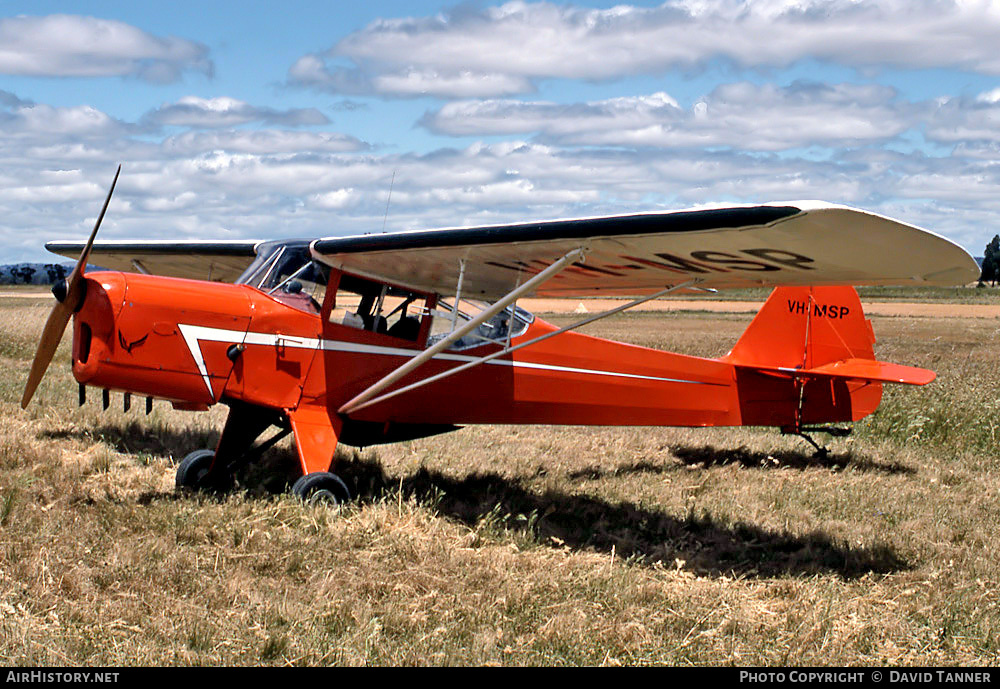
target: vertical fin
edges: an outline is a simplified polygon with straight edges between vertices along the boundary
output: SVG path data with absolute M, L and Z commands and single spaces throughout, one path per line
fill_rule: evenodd
M 839 286 L 781 287 L 775 289 L 731 352 L 723 360 L 735 365 L 742 422 L 747 425 L 769 425 L 798 430 L 804 425 L 855 421 L 876 410 L 883 391 L 880 380 L 839 374 L 846 361 L 852 362 L 850 370 L 868 370 L 875 364 L 872 329 L 864 315 L 859 297 L 852 287 Z
M 776 288 L 725 360 L 738 365 L 766 367 L 811 368 L 846 359 L 874 359 L 872 330 L 864 314 L 857 292 L 851 287 L 833 286 L 829 287 L 784 287 Z

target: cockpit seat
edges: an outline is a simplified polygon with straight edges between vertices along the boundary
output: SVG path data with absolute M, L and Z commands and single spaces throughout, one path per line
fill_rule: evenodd
M 416 341 L 419 335 L 421 323 L 419 319 L 413 316 L 407 316 L 402 318 L 389 329 L 386 334 L 395 337 L 412 341 Z
M 381 334 L 387 334 L 387 322 L 385 317 L 381 316 L 374 316 L 362 313 L 358 315 L 364 320 L 364 329 Z

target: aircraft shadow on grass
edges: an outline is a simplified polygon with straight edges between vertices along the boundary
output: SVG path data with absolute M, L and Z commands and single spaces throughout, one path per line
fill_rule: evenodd
M 759 452 L 751 451 L 744 447 L 736 448 L 718 448 L 708 445 L 699 447 L 675 446 L 671 448 L 671 453 L 688 466 L 701 465 L 706 467 L 738 464 L 744 468 L 767 469 L 787 468 L 800 470 L 819 469 L 841 470 L 849 468 L 854 471 L 895 475 L 899 474 L 912 475 L 918 473 L 914 468 L 897 462 L 879 462 L 859 453 L 850 451 L 820 455 L 811 451 L 796 451 L 790 450 L 771 452 Z
M 68 428 L 41 432 L 40 437 L 48 439 L 73 439 L 90 442 L 99 441 L 109 445 L 119 452 L 134 455 L 149 455 L 172 459 L 177 462 L 191 449 L 196 448 L 215 447 L 218 443 L 220 435 L 218 430 L 154 428 L 137 421 L 130 421 L 122 426 L 104 425 L 90 429 Z
M 869 573 L 885 573 L 909 569 L 908 564 L 888 546 L 857 547 L 842 543 L 820 531 L 801 535 L 767 530 L 747 523 L 726 524 L 705 513 L 677 517 L 627 502 L 615 503 L 596 497 L 551 490 L 538 494 L 517 479 L 490 473 L 458 479 L 424 468 L 402 480 L 403 494 L 431 504 L 438 513 L 473 527 L 482 521 L 501 515 L 504 528 L 527 531 L 540 543 L 559 544 L 574 550 L 594 550 L 639 563 L 672 565 L 683 560 L 683 569 L 705 575 L 775 576 L 832 573 L 849 579 Z M 386 476 L 377 462 L 357 457 L 342 464 L 346 474 L 355 477 L 362 501 L 376 498 L 401 487 L 399 481 Z
M 338 469 L 361 504 L 376 502 L 401 491 L 405 500 L 411 497 L 442 515 L 474 528 L 489 519 L 498 527 L 528 535 L 539 543 L 579 551 L 592 550 L 642 564 L 660 563 L 672 567 L 682 560 L 684 570 L 711 576 L 771 577 L 785 575 L 833 574 L 848 579 L 871 573 L 889 573 L 909 569 L 909 565 L 889 545 L 853 546 L 820 531 L 801 534 L 770 530 L 746 523 L 727 524 L 706 513 L 678 517 L 626 502 L 616 503 L 596 497 L 554 490 L 538 493 L 519 479 L 490 473 L 458 478 L 424 468 L 401 479 L 387 475 L 378 458 L 338 452 Z M 911 472 L 907 467 L 880 464 L 848 453 L 823 459 L 794 451 L 770 455 L 745 450 L 720 450 L 706 446 L 699 448 L 672 447 L 673 454 L 687 464 L 724 464 L 736 461 L 748 467 L 768 467 L 768 457 L 780 457 L 781 466 L 805 467 L 850 466 L 860 471 Z M 101 438 L 123 452 L 145 452 L 159 456 L 179 456 L 171 448 L 210 446 L 219 436 L 211 431 L 173 431 L 160 428 L 156 434 L 110 426 L 86 432 L 64 431 L 46 434 L 50 437 Z M 265 497 L 284 493 L 301 471 L 293 449 L 278 447 L 267 452 L 260 463 L 238 473 L 239 487 L 253 496 Z M 600 478 L 601 474 L 653 473 L 669 471 L 669 466 L 641 462 L 612 471 L 593 469 L 574 473 L 570 479 Z M 155 493 L 139 496 L 140 503 L 187 498 L 183 495 Z
M 850 452 L 838 453 L 821 456 L 809 451 L 754 452 L 744 448 L 718 448 L 706 445 L 700 447 L 674 446 L 669 450 L 681 463 L 674 464 L 645 461 L 611 467 L 595 465 L 571 472 L 566 476 L 573 481 L 599 480 L 604 478 L 646 474 L 667 474 L 685 466 L 706 468 L 736 465 L 749 469 L 765 470 L 792 469 L 803 471 L 820 469 L 836 471 L 848 469 L 864 473 L 904 474 L 909 475 L 918 473 L 915 469 L 897 462 L 880 462 L 863 455 Z
M 761 577 L 831 573 L 848 579 L 871 573 L 887 573 L 909 569 L 909 565 L 888 545 L 864 547 L 842 543 L 822 531 L 800 534 L 768 530 L 748 523 L 726 524 L 705 513 L 678 517 L 630 503 L 616 503 L 596 497 L 557 490 L 538 492 L 521 480 L 490 473 L 458 478 L 425 467 L 402 479 L 387 475 L 377 458 L 343 452 L 338 459 L 338 470 L 347 480 L 359 503 L 371 503 L 402 492 L 404 500 L 412 497 L 446 517 L 475 528 L 489 519 L 497 526 L 527 535 L 537 542 L 578 551 L 591 550 L 649 565 L 659 562 L 671 567 L 681 560 L 686 570 L 711 576 L 731 575 Z M 244 485 L 252 492 L 280 493 L 297 477 L 298 463 L 292 451 L 275 451 L 265 460 L 272 465 L 244 478 Z M 639 463 L 636 471 L 653 471 L 653 463 Z M 284 481 L 274 480 L 284 472 Z

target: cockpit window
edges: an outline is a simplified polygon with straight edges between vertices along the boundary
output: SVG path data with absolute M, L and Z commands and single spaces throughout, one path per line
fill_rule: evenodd
M 307 243 L 277 244 L 265 246 L 256 259 L 237 281 L 237 284 L 246 284 L 257 288 L 281 302 L 298 309 L 312 313 L 319 313 L 324 298 L 329 275 L 329 267 L 312 260 Z
M 533 314 L 519 307 L 508 306 L 507 308 L 475 328 L 454 343 L 449 349 L 466 349 L 489 343 L 505 346 L 510 339 L 522 335 L 534 319 Z M 435 310 L 428 346 L 433 345 L 489 307 L 487 303 L 471 300 L 460 300 L 456 309 L 453 300 L 440 300 Z
M 358 277 L 344 274 L 340 279 L 329 318 L 330 322 L 383 334 L 415 342 L 420 334 L 422 318 L 427 312 L 427 296 L 400 287 L 392 286 Z

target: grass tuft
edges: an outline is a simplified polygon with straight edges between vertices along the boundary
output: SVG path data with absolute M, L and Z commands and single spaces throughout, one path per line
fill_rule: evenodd
M 17 489 L 11 489 L 3 493 L 0 499 L 0 526 L 7 526 L 13 512 L 17 498 Z

